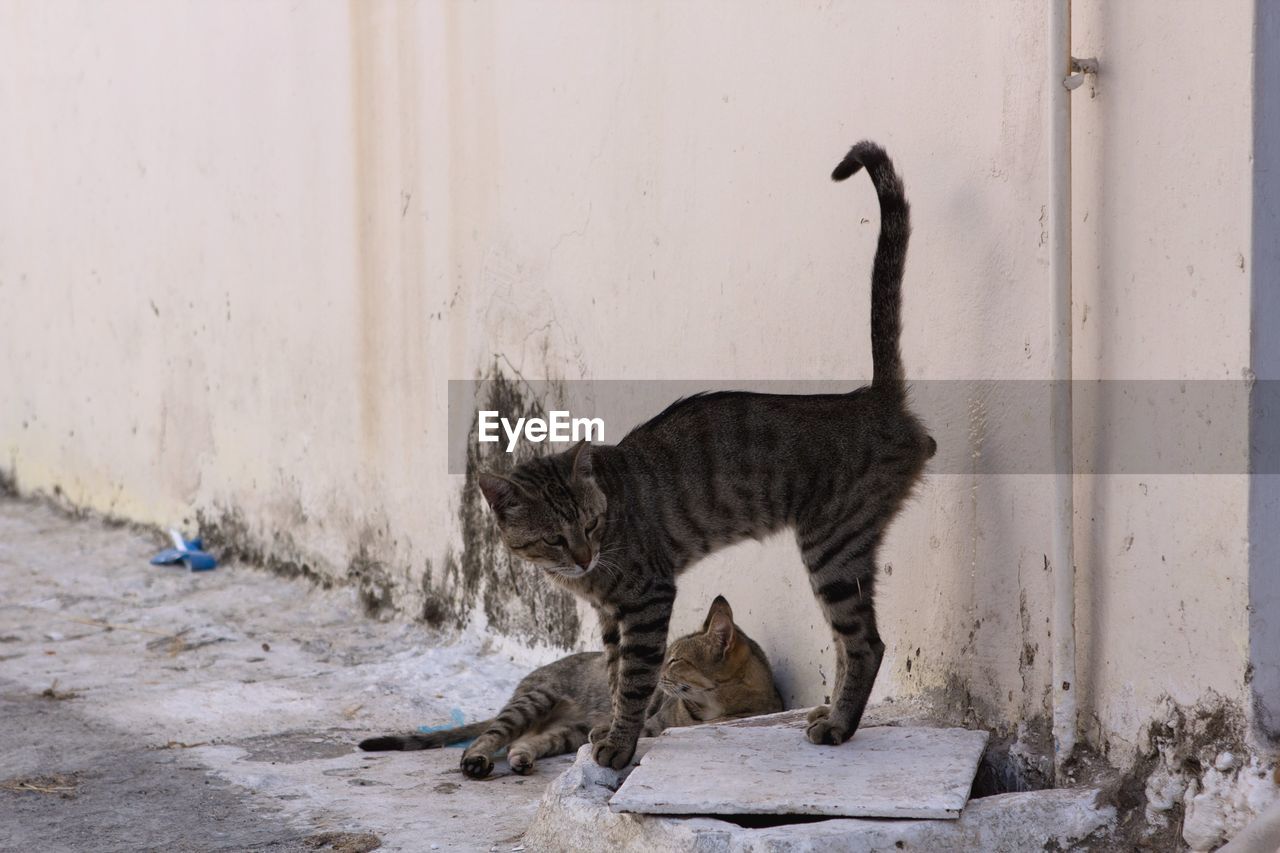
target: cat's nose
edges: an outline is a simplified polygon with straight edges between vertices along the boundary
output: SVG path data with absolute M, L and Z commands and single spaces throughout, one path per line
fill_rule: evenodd
M 576 549 L 572 552 L 573 561 L 581 568 L 586 569 L 590 564 L 592 559 L 592 555 L 589 548 L 584 548 L 580 550 Z

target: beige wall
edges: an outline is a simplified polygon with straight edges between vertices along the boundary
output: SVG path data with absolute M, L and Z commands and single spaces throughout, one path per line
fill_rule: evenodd
M 1253 3 L 1097 3 L 1076 3 L 1076 55 L 1099 57 L 1106 70 L 1075 95 L 1075 369 L 1077 378 L 1241 380 L 1250 372 L 1252 127 Z M 1077 555 L 1082 568 L 1078 612 L 1084 729 L 1094 739 L 1126 740 L 1150 718 L 1155 701 L 1164 693 L 1182 705 L 1246 702 L 1245 669 L 1248 658 L 1248 479 L 1241 475 L 1079 477 L 1077 484 Z M 1108 421 L 1082 425 L 1083 444 L 1098 453 L 1110 442 Z M 1169 78 L 1170 67 L 1192 68 L 1196 72 Z M 1243 411 L 1230 413 L 1244 430 Z
M 446 381 L 488 373 L 573 379 L 818 379 L 869 374 L 866 278 L 877 229 L 873 194 L 863 184 L 833 187 L 825 176 L 849 143 L 866 136 L 884 142 L 904 173 L 915 213 L 902 346 L 912 379 L 1037 379 L 1049 376 L 1042 13 L 1037 4 L 990 2 L 724 3 L 57 3 L 9 1 L 1 7 L 0 144 L 0 459 L 25 491 L 60 491 L 68 502 L 152 523 L 238 516 L 259 548 L 322 573 L 391 587 L 399 610 L 419 613 L 424 584 L 448 591 L 447 566 L 464 545 L 457 507 L 461 480 L 445 470 Z M 1250 228 L 1253 4 L 1244 0 L 1076 2 L 1077 54 L 1099 56 L 1104 74 L 1075 93 L 1076 369 L 1079 378 L 1240 378 L 1250 363 Z M 1248 485 L 1241 476 L 1081 477 L 1077 483 L 1083 724 L 1094 740 L 1130 748 L 1158 699 L 1245 701 Z M 1047 477 L 932 475 L 891 532 L 880 596 L 888 651 L 879 695 L 926 694 L 995 724 L 1045 716 L 1050 673 Z M 740 546 L 692 570 L 677 606 L 684 629 L 717 591 L 728 595 L 746 628 L 771 651 L 791 702 L 821 701 L 829 645 L 792 544 Z M 983 442 L 1000 400 L 975 399 L 945 431 L 966 436 L 975 455 L 1003 452 Z M 1106 421 L 1079 425 L 1083 447 L 1106 440 Z

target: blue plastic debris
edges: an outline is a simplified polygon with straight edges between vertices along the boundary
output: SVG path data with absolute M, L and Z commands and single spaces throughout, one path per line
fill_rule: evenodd
M 176 530 L 170 529 L 169 534 L 175 546 L 159 553 L 149 561 L 154 565 L 168 565 L 183 563 L 192 571 L 207 571 L 216 568 L 217 562 L 214 556 L 203 550 L 203 544 L 202 539 L 184 540 Z
M 417 730 L 423 734 L 447 730 L 460 727 L 466 724 L 464 714 L 459 708 L 456 707 L 451 710 L 451 723 L 437 726 L 420 726 Z M 464 748 L 473 742 L 473 738 L 450 745 L 450 748 Z

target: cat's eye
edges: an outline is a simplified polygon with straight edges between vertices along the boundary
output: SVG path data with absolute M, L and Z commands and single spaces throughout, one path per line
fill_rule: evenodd
M 562 535 L 558 535 L 553 537 L 544 537 L 542 541 L 547 544 L 554 547 L 567 547 L 567 540 Z
M 600 517 L 595 517 L 585 528 L 585 533 L 590 536 L 599 526 L 601 519 Z

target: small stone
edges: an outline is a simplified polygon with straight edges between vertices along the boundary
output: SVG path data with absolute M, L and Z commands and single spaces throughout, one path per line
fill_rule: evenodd
M 1216 849 L 1224 840 L 1225 830 L 1223 804 L 1219 802 L 1209 793 L 1200 793 L 1193 795 L 1190 787 L 1185 802 L 1186 811 L 1184 817 L 1182 837 L 1192 851 L 1208 851 Z
M 1224 751 L 1218 755 L 1214 763 L 1214 768 L 1221 772 L 1226 772 L 1232 769 L 1236 766 L 1236 757 L 1229 751 Z

